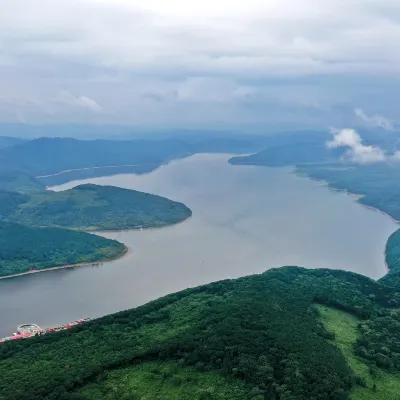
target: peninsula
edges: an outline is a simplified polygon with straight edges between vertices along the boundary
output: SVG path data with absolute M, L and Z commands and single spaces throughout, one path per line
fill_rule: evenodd
M 182 203 L 172 201 L 163 197 L 141 192 L 110 186 L 103 186 L 88 184 L 60 192 L 42 191 L 27 193 L 0 191 L 0 220 L 19 223 L 31 226 L 42 227 L 57 227 L 88 231 L 121 230 L 130 229 L 162 227 L 180 222 L 191 216 L 191 210 Z
M 53 228 L 36 228 L 13 223 L 4 222 L 0 223 L 0 278 L 37 272 L 51 269 L 78 266 L 107 261 L 122 257 L 128 250 L 125 245 L 119 242 L 83 232 L 79 232 L 67 229 Z

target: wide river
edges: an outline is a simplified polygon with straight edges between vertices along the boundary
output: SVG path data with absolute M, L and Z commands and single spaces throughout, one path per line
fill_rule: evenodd
M 262 272 L 270 268 L 286 265 L 297 265 L 312 268 L 346 269 L 377 278 L 385 275 L 384 250 L 387 238 L 398 227 L 390 218 L 360 205 L 349 195 L 331 190 L 320 183 L 291 174 L 291 168 L 274 168 L 228 165 L 229 156 L 204 154 L 174 161 L 146 175 L 125 174 L 70 182 L 52 190 L 63 190 L 88 182 L 104 185 L 113 185 L 158 194 L 183 202 L 193 210 L 193 217 L 185 222 L 167 228 L 104 234 L 104 236 L 120 240 L 132 249 L 132 253 L 125 258 L 96 267 L 57 270 L 0 281 L 0 337 L 10 335 L 18 324 L 33 322 L 45 327 L 87 316 L 94 317 L 137 306 L 153 299 L 181 289 L 227 278 Z

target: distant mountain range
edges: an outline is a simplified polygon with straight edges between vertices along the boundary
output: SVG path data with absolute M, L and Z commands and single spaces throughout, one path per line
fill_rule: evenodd
M 17 142 L 0 150 L 0 162 L 3 167 L 3 171 L 18 172 L 28 174 L 33 177 L 55 174 L 68 170 L 110 166 L 131 166 L 130 172 L 141 173 L 152 171 L 159 166 L 174 159 L 185 157 L 193 154 L 206 152 L 217 153 L 246 153 L 255 151 L 262 148 L 265 137 L 243 135 L 224 138 L 222 137 L 204 139 L 191 137 L 148 140 L 132 140 L 128 141 L 108 140 L 80 140 L 68 138 L 42 138 L 29 141 Z M 47 184 L 61 183 L 71 179 L 71 175 L 67 176 L 60 175 L 54 178 L 48 177 L 40 180 Z M 102 170 L 103 175 L 110 172 L 106 170 Z M 94 177 L 99 172 L 91 171 Z M 91 173 L 86 171 L 85 176 Z

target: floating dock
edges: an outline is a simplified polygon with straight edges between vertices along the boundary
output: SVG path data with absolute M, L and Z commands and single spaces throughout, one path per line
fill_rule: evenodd
M 86 322 L 90 321 L 90 318 L 84 318 L 82 319 L 76 320 L 68 323 L 64 325 L 60 325 L 53 327 L 42 329 L 39 325 L 35 324 L 23 324 L 17 327 L 17 332 L 12 335 L 12 336 L 0 339 L 0 343 L 7 341 L 12 340 L 22 339 L 32 337 L 38 335 L 44 335 L 49 333 L 56 332 L 69 329 L 82 324 Z

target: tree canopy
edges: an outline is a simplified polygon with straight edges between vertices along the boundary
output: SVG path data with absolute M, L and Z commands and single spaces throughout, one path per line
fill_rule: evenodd
M 125 246 L 117 241 L 104 238 L 96 235 L 64 229 L 56 228 L 35 228 L 7 222 L 0 223 L 0 276 L 5 276 L 15 274 L 23 273 L 33 269 L 38 270 L 74 264 L 106 261 L 120 256 L 124 254 L 126 250 Z
M 191 216 L 191 210 L 183 204 L 158 196 L 141 192 L 109 186 L 102 186 L 87 184 L 59 192 L 47 191 L 23 193 L 0 191 L 0 219 L 7 221 L 12 221 L 32 226 L 49 227 L 58 227 L 88 230 L 117 230 L 137 228 L 159 227 L 179 222 Z
M 67 331 L 24 340 L 3 343 L 0 347 L 0 398 L 9 400 L 70 399 L 97 400 L 102 399 L 136 398 L 135 386 L 129 387 L 127 380 L 135 370 L 135 366 L 150 363 L 172 362 L 183 368 L 192 368 L 201 373 L 213 372 L 232 380 L 232 390 L 241 392 L 240 399 L 269 399 L 284 400 L 310 399 L 344 400 L 353 386 L 366 384 L 350 368 L 340 349 L 331 343 L 332 335 L 321 322 L 316 304 L 322 304 L 352 313 L 360 319 L 360 338 L 354 350 L 367 365 L 378 370 L 396 371 L 400 369 L 398 348 L 400 339 L 399 318 L 396 310 L 400 304 L 400 293 L 361 275 L 342 271 L 322 270 L 310 270 L 294 267 L 268 270 L 265 274 L 218 282 L 169 295 L 140 307 L 101 318 Z M 120 391 L 116 392 L 109 379 L 117 379 L 112 371 L 118 371 Z M 213 392 L 199 394 L 197 398 L 228 398 Z M 383 350 L 377 351 L 376 345 L 383 336 Z M 180 384 L 177 377 L 174 384 Z M 157 364 L 154 370 L 157 375 Z

